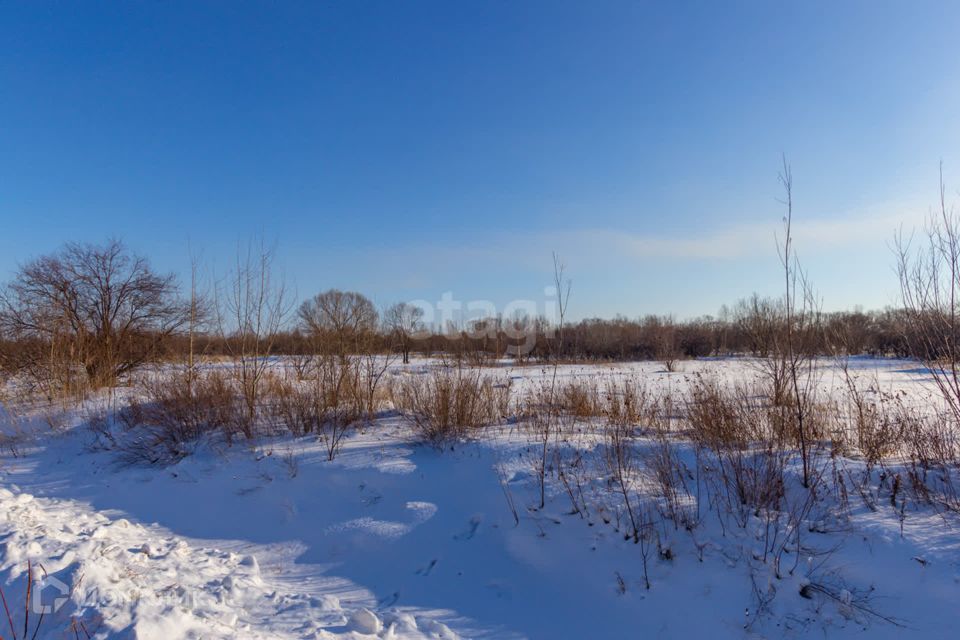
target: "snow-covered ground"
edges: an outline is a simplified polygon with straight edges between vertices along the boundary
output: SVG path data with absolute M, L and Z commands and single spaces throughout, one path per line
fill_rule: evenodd
M 44 617 L 37 638 L 135 637 L 140 638 L 474 638 L 779 637 L 954 638 L 960 619 L 960 530 L 950 514 L 851 499 L 844 518 L 813 512 L 800 549 L 787 547 L 784 574 L 776 578 L 762 558 L 764 527 L 759 517 L 740 528 L 723 527 L 708 505 L 687 504 L 701 516 L 691 531 L 662 522 L 660 536 L 669 554 L 651 554 L 647 590 L 638 543 L 625 539 L 610 510 L 575 515 L 563 487 L 554 481 L 541 510 L 529 438 L 511 420 L 476 440 L 440 450 L 413 443 L 408 425 L 394 413 L 350 437 L 333 463 L 315 438 L 279 438 L 253 444 L 208 442 L 172 467 L 123 466 L 115 452 L 96 449 L 85 411 L 76 411 L 55 431 L 37 419 L 18 426 L 30 436 L 0 459 L 0 582 L 21 639 L 27 567 L 47 580 L 41 600 L 52 605 L 65 584 L 66 603 Z M 742 360 L 682 362 L 677 373 L 667 373 L 659 363 L 560 367 L 559 379 L 638 377 L 649 387 L 681 391 L 699 372 L 729 380 L 749 378 L 757 367 Z M 925 370 L 912 362 L 856 359 L 850 364 L 863 384 L 878 393 L 908 394 L 918 406 L 936 402 Z M 544 367 L 503 367 L 486 370 L 511 381 L 515 395 L 553 373 Z M 824 363 L 823 386 L 833 389 L 842 385 L 835 365 Z M 416 375 L 430 366 L 423 362 L 395 368 L 391 375 Z M 602 492 L 603 479 L 588 472 L 589 491 Z M 862 469 L 862 461 L 844 458 L 839 464 L 848 471 Z M 0 612 L 0 637 L 11 638 L 5 614 Z M 677 456 L 693 456 L 692 446 L 677 443 Z M 595 454 L 596 442 L 582 441 L 583 455 Z

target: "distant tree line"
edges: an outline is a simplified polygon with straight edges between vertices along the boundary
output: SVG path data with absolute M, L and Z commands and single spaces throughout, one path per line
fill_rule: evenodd
M 394 352 L 407 361 L 411 354 L 451 357 L 481 365 L 502 358 L 560 361 L 668 360 L 739 354 L 764 357 L 776 352 L 787 327 L 782 300 L 754 295 L 722 309 L 717 316 L 678 321 L 668 316 L 595 318 L 566 323 L 559 340 L 556 326 L 545 318 L 484 318 L 462 326 L 428 327 L 419 308 L 401 302 L 381 311 L 362 293 L 331 289 L 311 297 L 295 309 L 281 283 L 274 279 L 271 268 L 272 252 L 261 247 L 239 254 L 236 268 L 220 283 L 205 290 L 193 280 L 186 296 L 173 275 L 157 273 L 145 258 L 133 253 L 117 240 L 100 245 L 73 244 L 24 264 L 0 293 L 0 369 L 7 374 L 23 374 L 46 385 L 66 387 L 79 381 L 94 387 L 112 385 L 125 374 L 148 362 L 181 358 L 193 364 L 199 355 L 249 359 L 251 380 L 256 382 L 258 360 L 270 355 L 346 357 Z M 865 354 L 881 356 L 930 358 L 932 346 L 950 342 L 930 339 L 929 334 L 950 325 L 934 311 L 883 310 L 818 313 L 814 336 L 803 348 L 815 354 Z
M 342 342 L 346 352 L 362 353 L 367 351 L 403 353 L 405 344 L 408 356 L 454 356 L 479 364 L 510 357 L 535 360 L 620 361 L 677 359 L 740 355 L 766 357 L 772 353 L 783 326 L 775 317 L 727 311 L 725 315 L 678 321 L 668 316 L 651 315 L 635 319 L 620 317 L 609 319 L 593 318 L 567 324 L 562 347 L 549 337 L 556 334 L 553 326 L 543 318 L 529 321 L 531 335 L 536 332 L 535 347 L 519 357 L 508 348 L 523 343 L 526 338 L 517 338 L 515 330 L 505 331 L 497 318 L 477 321 L 465 328 L 449 327 L 443 331 L 397 332 L 382 320 L 349 333 L 328 330 L 318 331 L 295 325 L 274 336 L 271 353 L 278 355 L 307 355 L 327 352 L 332 343 L 336 352 Z M 822 332 L 814 348 L 814 355 L 848 354 L 903 358 L 922 355 L 911 350 L 910 324 L 904 310 L 889 309 L 881 311 L 847 311 L 822 314 Z M 235 338 L 204 334 L 198 338 L 198 351 L 208 355 L 230 355 L 229 345 Z M 167 338 L 163 357 L 174 358 L 188 351 L 187 337 L 180 334 Z M 776 304 L 768 299 L 762 299 L 764 307 Z

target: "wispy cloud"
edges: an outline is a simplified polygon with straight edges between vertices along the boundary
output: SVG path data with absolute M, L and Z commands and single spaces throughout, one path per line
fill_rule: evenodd
M 571 252 L 579 253 L 590 247 L 601 247 L 604 255 L 639 260 L 663 259 L 704 260 L 729 260 L 769 256 L 774 251 L 777 241 L 784 236 L 783 222 L 763 222 L 702 231 L 696 230 L 668 235 L 629 233 L 607 229 L 592 229 L 551 235 L 558 246 L 566 246 Z M 901 226 L 907 229 L 922 226 L 927 216 L 925 209 L 908 206 L 887 206 L 850 216 L 814 219 L 795 218 L 793 230 L 794 244 L 803 255 L 812 255 L 821 251 L 860 247 L 875 244 L 879 252 Z
M 777 237 L 783 234 L 782 220 L 773 220 L 702 230 L 695 229 L 669 234 L 627 232 L 609 228 L 595 228 L 543 231 L 521 230 L 499 230 L 480 236 L 437 238 L 370 251 L 350 248 L 337 252 L 334 264 L 343 264 L 345 259 L 355 265 L 354 274 L 362 280 L 374 279 L 378 286 L 423 289 L 449 285 L 457 279 L 496 278 L 520 273 L 541 274 L 551 270 L 550 253 L 556 251 L 580 272 L 667 260 L 672 261 L 724 264 L 753 260 L 775 260 Z M 908 230 L 922 227 L 928 214 L 927 206 L 887 204 L 836 217 L 806 218 L 798 215 L 794 221 L 794 244 L 801 259 L 811 259 L 826 252 L 882 253 L 900 227 Z

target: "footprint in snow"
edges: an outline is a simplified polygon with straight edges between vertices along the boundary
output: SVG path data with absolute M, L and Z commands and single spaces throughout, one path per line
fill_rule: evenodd
M 377 504 L 382 500 L 382 496 L 373 488 L 372 493 L 368 493 L 361 499 L 361 503 L 365 506 L 373 506 Z M 367 491 L 368 485 L 364 482 L 362 482 L 358 487 L 361 492 Z
M 512 600 L 512 594 L 509 587 L 503 583 L 496 581 L 485 584 L 488 589 L 492 590 L 495 596 L 500 599 Z
M 368 507 L 373 506 L 377 504 L 382 501 L 382 496 L 378 495 L 374 495 L 370 496 L 364 497 L 361 501 L 363 505 Z
M 472 517 L 469 523 L 467 530 L 453 536 L 454 540 L 470 540 L 475 536 L 482 520 L 481 516 L 477 515 Z
M 428 576 L 439 561 L 435 558 L 430 561 L 428 565 L 419 569 L 415 572 L 417 575 Z

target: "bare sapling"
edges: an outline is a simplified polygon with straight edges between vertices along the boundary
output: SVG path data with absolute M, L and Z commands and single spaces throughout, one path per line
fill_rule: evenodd
M 524 419 L 524 427 L 532 439 L 534 451 L 532 464 L 538 483 L 539 502 L 537 508 L 542 509 L 545 505 L 547 476 L 555 457 L 551 455 L 551 444 L 559 429 L 563 413 L 560 404 L 555 401 L 552 385 L 542 385 L 539 389 L 527 394 L 520 409 Z
M 631 538 L 638 543 L 642 533 L 641 508 L 635 489 L 639 473 L 639 461 L 633 445 L 633 428 L 623 423 L 608 423 L 605 429 L 605 456 L 606 466 L 617 492 L 619 493 L 629 520 L 630 530 L 625 534 L 625 538 Z
M 316 359 L 313 353 L 295 353 L 287 356 L 287 363 L 294 374 L 295 379 L 299 382 L 303 382 L 313 376 L 316 365 Z
M 360 395 L 359 402 L 368 423 L 372 423 L 380 405 L 380 398 L 379 394 L 382 380 L 396 359 L 396 355 L 390 351 L 383 353 L 378 352 L 376 341 L 378 336 L 373 331 L 369 331 L 356 342 L 357 353 L 355 357 L 356 383 L 355 387 Z M 389 332 L 389 326 L 384 325 L 384 332 Z
M 362 371 L 358 360 L 327 355 L 320 356 L 314 390 L 314 402 L 318 407 L 318 434 L 326 449 L 328 460 L 333 460 L 339 452 L 347 435 L 354 430 L 360 421 L 370 415 L 364 399 L 366 397 L 361 386 Z
M 660 549 L 659 533 L 654 526 L 654 520 L 649 508 L 643 503 L 638 485 L 641 480 L 641 462 L 635 447 L 633 426 L 622 423 L 607 423 L 604 430 L 605 436 L 604 457 L 606 468 L 615 491 L 621 500 L 629 525 L 629 530 L 624 533 L 624 538 L 640 545 L 645 585 L 647 589 L 651 588 L 649 573 L 649 559 L 653 547 Z
M 198 374 L 198 364 L 196 349 L 197 337 L 204 329 L 210 319 L 211 311 L 211 303 L 205 281 L 201 281 L 199 257 L 190 248 L 190 296 L 188 306 L 188 318 L 187 322 L 188 344 L 187 364 L 188 376 L 188 384 L 192 385 Z
M 551 439 L 558 441 L 560 437 L 561 409 L 557 399 L 557 384 L 559 361 L 562 356 L 564 325 L 573 281 L 564 278 L 566 266 L 555 252 L 552 254 L 554 282 L 558 298 L 557 311 L 557 329 L 553 347 L 554 354 L 549 389 L 542 406 L 534 412 L 531 421 L 531 431 L 536 434 L 539 457 L 535 465 L 535 469 L 539 480 L 539 510 L 545 507 L 547 470 L 550 459 L 550 445 Z M 557 462 L 562 462 L 562 457 L 556 456 Z
M 586 491 L 590 483 L 592 470 L 589 461 L 578 447 L 574 446 L 570 450 L 568 455 L 564 455 L 563 451 L 559 449 L 555 452 L 557 473 L 558 477 L 571 504 L 571 513 L 578 515 L 582 518 L 591 518 L 591 511 Z
M 811 285 L 800 265 L 793 248 L 793 225 L 792 172 L 784 156 L 782 172 L 779 177 L 785 193 L 784 238 L 778 248 L 783 270 L 785 290 L 784 299 L 785 335 L 777 354 L 785 359 L 791 395 L 789 405 L 795 424 L 796 437 L 803 469 L 803 485 L 810 488 L 812 450 L 816 434 L 813 433 L 810 414 L 814 403 L 817 385 L 815 361 L 815 346 L 820 328 L 820 311 Z
M 264 380 L 270 365 L 269 358 L 277 335 L 285 323 L 291 309 L 290 296 L 282 279 L 277 276 L 274 267 L 275 252 L 261 242 L 248 241 L 246 249 L 238 248 L 234 268 L 224 285 L 217 290 L 215 310 L 217 327 L 226 351 L 231 357 L 246 409 L 244 416 L 237 428 L 247 438 L 254 438 Z
M 553 261 L 553 272 L 554 288 L 558 297 L 556 310 L 557 314 L 557 320 L 556 335 L 553 344 L 553 358 L 555 362 L 563 357 L 565 352 L 564 332 L 566 318 L 572 286 L 572 280 L 565 277 L 566 265 L 559 257 L 555 251 L 552 255 Z

